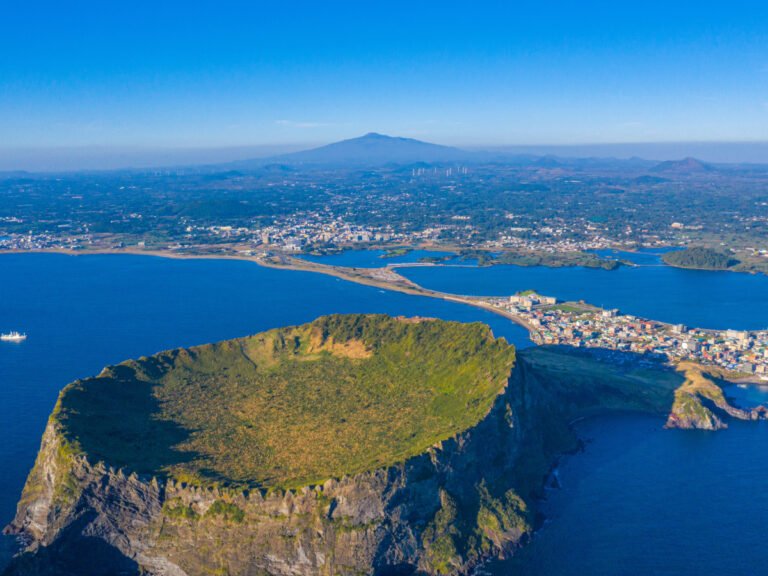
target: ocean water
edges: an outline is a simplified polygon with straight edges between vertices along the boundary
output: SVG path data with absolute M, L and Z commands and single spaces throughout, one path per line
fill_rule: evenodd
M 307 322 L 323 314 L 363 312 L 435 317 L 466 322 L 481 321 L 519 347 L 530 345 L 526 330 L 501 317 L 475 308 L 434 299 L 389 292 L 317 274 L 267 269 L 250 262 L 219 260 L 174 260 L 154 257 L 115 255 L 68 256 L 47 254 L 0 255 L 0 331 L 16 330 L 28 333 L 28 340 L 21 343 L 0 342 L 0 522 L 4 526 L 13 516 L 23 483 L 36 455 L 44 426 L 61 388 L 72 380 L 98 373 L 105 365 L 171 348 L 194 345 L 251 334 L 274 327 Z M 7 537 L 0 540 L 6 559 L 13 542 Z
M 329 265 L 366 268 L 376 268 L 386 266 L 390 264 L 417 263 L 421 257 L 439 257 L 454 256 L 450 261 L 454 262 L 458 260 L 457 256 L 447 252 L 424 250 L 412 250 L 402 255 L 390 257 L 385 257 L 387 252 L 383 250 L 346 250 L 339 253 L 320 256 L 306 255 L 301 255 L 300 258 Z
M 636 253 L 614 253 L 638 263 L 636 267 L 625 266 L 611 271 L 579 267 L 561 268 L 507 266 L 473 267 L 457 267 L 447 266 L 398 268 L 398 272 L 426 288 L 468 295 L 502 296 L 529 289 L 564 300 L 584 300 L 592 304 L 607 308 L 617 308 L 626 313 L 666 322 L 711 329 L 768 329 L 768 276 L 718 271 L 685 270 L 664 265 L 659 258 L 660 252 L 646 252 Z
M 735 576 L 768 574 L 768 550 L 765 545 L 765 534 L 768 529 L 768 493 L 762 487 L 768 476 L 768 462 L 763 451 L 768 441 L 768 422 L 733 422 L 728 429 L 720 432 L 663 430 L 663 419 L 626 414 L 601 417 L 579 424 L 578 431 L 587 442 L 583 453 L 563 458 L 557 472 L 562 488 L 548 491 L 547 500 L 542 504 L 547 520 L 529 544 L 510 561 L 498 562 L 487 567 L 493 576 Z
M 519 345 L 529 345 L 525 331 L 502 318 L 467 306 L 385 291 L 309 273 L 265 269 L 248 262 L 212 260 L 174 260 L 135 256 L 68 256 L 33 254 L 0 256 L 0 330 L 28 331 L 30 339 L 20 344 L 0 343 L 0 523 L 11 520 L 22 485 L 32 464 L 46 420 L 61 387 L 76 378 L 96 374 L 105 365 L 160 350 L 240 336 L 281 325 L 306 322 L 322 314 L 337 312 L 380 312 L 488 322 L 496 333 Z M 562 489 L 550 491 L 543 505 L 548 521 L 526 548 L 512 560 L 487 567 L 495 576 L 733 575 L 766 573 L 768 550 L 763 541 L 768 529 L 768 495 L 762 486 L 768 479 L 768 464 L 763 451 L 768 443 L 768 422 L 732 424 L 728 430 L 715 433 L 665 430 L 659 418 L 626 414 L 598 418 L 581 423 L 578 431 L 588 441 L 583 453 L 563 458 L 558 471 Z M 619 272 L 601 272 L 575 268 L 556 270 L 506 267 L 488 268 L 412 268 L 424 285 L 462 292 L 461 287 L 475 287 L 478 293 L 501 294 L 530 287 L 549 293 L 542 284 L 548 277 L 553 287 L 576 292 L 583 276 L 606 279 L 579 296 L 597 303 L 589 293 L 615 298 L 620 309 L 649 308 L 679 315 L 685 323 L 740 326 L 750 323 L 768 326 L 767 308 L 758 306 L 767 289 L 766 278 L 727 273 L 697 273 L 697 293 L 687 300 L 675 292 L 686 280 L 668 280 L 655 288 L 670 300 L 662 307 L 640 287 L 654 284 L 643 277 L 674 278 L 668 272 L 691 274 L 687 271 L 650 266 L 632 269 L 638 289 L 620 288 Z M 768 401 L 768 387 L 733 387 L 727 393 L 744 406 Z M 14 543 L 7 537 L 0 542 L 7 558 Z M 695 302 L 707 302 L 711 309 L 702 315 Z M 717 292 L 720 281 L 731 287 L 732 293 Z

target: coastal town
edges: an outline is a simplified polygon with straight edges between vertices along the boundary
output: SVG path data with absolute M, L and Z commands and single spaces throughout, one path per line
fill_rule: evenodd
M 612 247 L 634 248 L 637 243 L 620 238 L 611 238 L 598 229 L 577 227 L 563 221 L 551 222 L 536 229 L 511 225 L 495 238 L 480 240 L 478 227 L 473 225 L 469 217 L 459 216 L 451 224 L 437 224 L 417 229 L 403 228 L 390 225 L 362 225 L 328 212 L 310 212 L 281 217 L 268 224 L 233 225 L 224 223 L 206 224 L 187 222 L 179 232 L 165 239 L 140 235 L 108 234 L 92 232 L 86 224 L 66 223 L 58 232 L 4 231 L 0 219 L 0 250 L 42 250 L 46 249 L 79 250 L 91 248 L 139 247 L 150 246 L 155 249 L 182 250 L 214 248 L 225 249 L 229 246 L 245 246 L 255 249 L 266 249 L 293 254 L 367 248 L 373 245 L 383 247 L 416 246 L 422 244 L 456 246 L 473 250 L 515 250 L 557 253 L 605 249 Z M 142 214 L 132 214 L 134 219 L 142 219 Z M 657 242 L 650 242 L 642 246 L 657 246 Z
M 752 377 L 757 380 L 768 381 L 768 331 L 716 330 L 689 327 L 682 324 L 668 324 L 623 313 L 616 309 L 601 309 L 582 302 L 574 303 L 558 303 L 556 299 L 529 291 L 506 298 L 496 298 L 489 301 L 493 306 L 509 313 L 528 327 L 533 341 L 543 345 L 565 345 L 580 348 L 598 348 L 637 353 L 671 361 L 690 360 L 706 365 L 715 366 L 734 374 Z
M 625 314 L 618 310 L 606 310 L 583 303 L 558 303 L 556 298 L 525 292 L 506 298 L 466 299 L 470 305 L 479 300 L 491 308 L 501 311 L 527 327 L 534 342 L 545 345 L 563 345 L 631 352 L 673 361 L 690 360 L 723 369 L 731 373 L 761 381 L 768 381 L 768 331 L 716 330 L 693 328 L 680 324 L 670 324 Z M 440 237 L 441 230 L 432 228 L 416 233 L 400 233 L 389 227 L 375 228 L 353 225 L 341 218 L 327 219 L 328 215 L 316 214 L 311 218 L 287 219 L 276 225 L 255 229 L 215 226 L 202 230 L 189 226 L 186 230 L 189 237 L 201 234 L 216 236 L 236 256 L 256 257 L 259 263 L 279 262 L 287 256 L 292 266 L 309 264 L 289 257 L 306 252 L 314 246 L 368 246 L 372 244 L 410 246 L 432 242 Z M 10 234 L 0 237 L 0 250 L 20 251 L 61 250 L 77 252 L 122 250 L 131 246 L 97 235 Z M 606 238 L 597 236 L 581 242 L 572 241 L 565 236 L 562 240 L 534 240 L 520 241 L 510 238 L 495 247 L 534 248 L 539 251 L 568 252 L 616 246 Z M 207 254 L 222 244 L 177 243 L 158 248 L 168 254 Z M 370 278 L 376 283 L 382 282 L 388 288 L 398 289 L 397 283 L 408 282 L 391 268 L 381 268 L 386 274 Z M 325 273 L 332 268 L 352 281 L 360 281 L 359 274 L 348 276 L 339 268 L 314 264 L 314 271 Z M 149 249 L 142 240 L 134 246 L 140 250 Z M 414 285 L 407 288 L 420 293 L 422 288 Z M 373 268 L 368 274 L 375 276 Z
M 255 229 L 223 229 L 219 227 L 209 228 L 208 232 L 217 236 L 245 235 L 256 245 L 295 253 L 317 250 L 326 250 L 330 247 L 360 248 L 370 244 L 415 246 L 422 243 L 437 244 L 444 243 L 464 245 L 468 248 L 483 250 L 506 249 L 540 250 L 562 252 L 603 249 L 622 244 L 621 240 L 609 238 L 596 228 L 588 229 L 576 228 L 559 219 L 537 229 L 512 226 L 499 233 L 497 238 L 478 241 L 479 231 L 468 216 L 454 216 L 451 224 L 438 224 L 418 229 L 397 229 L 389 224 L 381 226 L 360 225 L 330 213 L 317 212 L 283 218 L 270 225 Z M 577 241 L 573 236 L 576 231 L 583 237 Z M 515 219 L 515 214 L 507 214 L 510 220 Z M 632 247 L 634 243 L 627 243 L 625 247 Z

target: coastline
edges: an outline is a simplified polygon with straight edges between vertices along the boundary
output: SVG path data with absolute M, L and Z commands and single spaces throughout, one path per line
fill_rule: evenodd
M 130 248 L 102 248 L 82 250 L 52 249 L 20 250 L 0 250 L 0 255 L 5 254 L 51 253 L 69 256 L 120 255 L 148 256 L 181 260 L 230 260 L 247 261 L 266 268 L 323 274 L 358 284 L 411 295 L 434 298 L 475 307 L 505 318 L 526 329 L 531 340 L 536 329 L 523 317 L 487 302 L 490 297 L 455 294 L 425 288 L 398 273 L 396 268 L 415 267 L 439 267 L 444 265 L 432 263 L 395 263 L 376 268 L 363 268 L 339 266 L 323 264 L 288 255 L 260 256 L 244 253 L 183 253 L 158 249 Z M 766 381 L 756 376 L 730 372 L 718 367 L 697 363 L 703 371 L 717 374 L 720 378 L 733 384 L 766 385 Z M 698 328 L 706 332 L 717 332 L 715 329 Z M 670 326 L 668 322 L 654 321 L 660 324 Z
M 281 264 L 260 261 L 259 257 L 235 254 L 177 254 L 160 251 L 134 250 L 72 251 L 63 251 L 41 250 L 40 252 L 56 252 L 66 255 L 77 256 L 102 255 L 138 255 L 183 260 L 212 260 L 216 259 L 252 261 L 261 266 L 287 270 L 308 271 L 330 275 L 348 281 L 416 295 L 420 295 L 443 299 L 483 308 L 498 315 L 514 320 L 502 310 L 484 306 L 479 302 L 472 302 L 470 297 L 448 294 L 425 289 L 404 278 L 400 277 L 403 282 L 412 285 L 408 287 L 395 288 L 384 280 L 380 280 L 373 276 L 367 276 L 365 272 L 354 268 L 335 267 L 322 264 L 308 263 L 304 260 Z M 561 458 L 568 455 L 570 451 L 565 451 L 554 460 L 552 466 L 556 467 Z M 570 422 L 570 426 L 576 424 L 580 419 Z M 19 251 L 19 253 L 26 253 L 31 251 Z M 350 270 L 355 273 L 348 276 Z M 544 516 L 541 521 L 546 521 Z

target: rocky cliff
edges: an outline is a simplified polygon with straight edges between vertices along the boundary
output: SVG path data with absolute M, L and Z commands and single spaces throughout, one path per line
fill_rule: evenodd
M 27 552 L 12 565 L 9 574 L 41 573 L 104 574 L 146 572 L 152 574 L 307 574 L 408 573 L 418 570 L 438 574 L 464 570 L 484 556 L 509 552 L 531 531 L 531 516 L 523 500 L 515 492 L 512 477 L 526 423 L 515 414 L 524 407 L 509 388 L 499 397 L 488 417 L 475 427 L 398 465 L 291 490 L 235 490 L 187 485 L 170 479 L 148 478 L 89 462 L 86 457 L 69 455 L 53 422 L 47 427 L 40 452 L 10 530 L 28 539 Z M 90 562 L 90 547 L 97 541 L 104 560 Z
M 398 463 L 289 490 L 181 482 L 171 476 L 139 474 L 125 467 L 117 468 L 74 449 L 59 420 L 52 417 L 44 435 L 39 455 L 25 487 L 16 517 L 6 530 L 25 539 L 26 549 L 9 568 L 6 574 L 150 574 L 165 575 L 264 574 L 304 576 L 343 574 L 449 574 L 466 572 L 483 559 L 512 553 L 530 535 L 534 521 L 532 505 L 555 455 L 577 445 L 569 424 L 576 418 L 609 410 L 668 411 L 681 380 L 678 373 L 596 359 L 592 356 L 538 348 L 519 353 L 514 370 L 480 422 Z
M 718 430 L 727 428 L 727 420 L 731 418 L 741 420 L 754 420 L 765 419 L 767 415 L 764 406 L 746 410 L 731 405 L 726 398 L 720 383 L 719 370 L 715 368 L 708 368 L 689 362 L 682 362 L 677 367 L 678 372 L 684 375 L 684 382 L 676 389 L 674 400 L 666 424 L 667 428 Z

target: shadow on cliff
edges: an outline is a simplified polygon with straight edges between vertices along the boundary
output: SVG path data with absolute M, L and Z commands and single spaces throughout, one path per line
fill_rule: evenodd
M 561 454 L 579 449 L 581 442 L 572 424 L 582 418 L 614 412 L 642 412 L 666 416 L 673 404 L 675 391 L 684 381 L 683 375 L 656 357 L 628 352 L 560 346 L 537 346 L 520 351 L 506 391 L 498 398 L 489 414 L 461 439 L 444 441 L 434 456 L 421 456 L 411 460 L 405 465 L 406 487 L 388 503 L 389 507 L 409 514 L 403 517 L 412 532 L 413 540 L 431 548 L 429 553 L 440 561 L 463 565 L 479 555 L 513 552 L 516 547 L 525 543 L 531 526 L 536 522 L 535 509 L 515 508 L 515 499 L 508 499 L 510 490 L 530 505 L 543 495 L 544 483 L 556 458 Z M 376 576 L 419 576 L 420 557 L 405 550 L 393 557 L 390 553 L 401 534 L 389 533 L 380 542 L 374 563 Z M 479 533 L 477 522 L 482 509 L 485 522 Z M 480 546 L 477 538 L 486 538 Z
M 142 474 L 163 477 L 168 467 L 194 460 L 199 457 L 198 453 L 178 448 L 190 438 L 191 431 L 170 420 L 163 418 L 160 403 L 153 393 L 153 384 L 135 377 L 135 371 L 129 366 L 120 365 L 111 367 L 99 377 L 77 382 L 64 392 L 61 401 L 60 420 L 65 427 L 67 437 L 77 441 L 93 462 L 103 461 L 113 466 Z
M 39 548 L 36 552 L 26 552 L 14 558 L 6 570 L 2 572 L 3 576 L 137 576 L 141 573 L 139 565 L 133 560 L 125 556 L 116 548 L 97 536 L 84 535 L 83 532 L 93 519 L 93 515 L 84 515 L 64 530 L 53 545 Z
M 525 363 L 528 371 L 549 388 L 554 400 L 561 399 L 555 405 L 566 412 L 569 418 L 579 418 L 612 410 L 634 410 L 664 414 L 668 413 L 674 403 L 674 392 L 685 382 L 685 377 L 663 359 L 655 355 L 598 348 L 579 348 L 568 346 L 539 346 L 519 351 L 520 362 Z
M 418 571 L 415 565 L 408 563 L 400 563 L 398 564 L 384 565 L 375 569 L 374 576 L 425 576 L 425 572 Z

